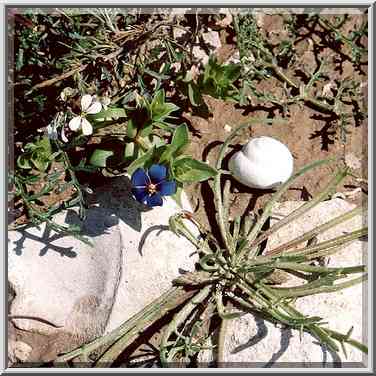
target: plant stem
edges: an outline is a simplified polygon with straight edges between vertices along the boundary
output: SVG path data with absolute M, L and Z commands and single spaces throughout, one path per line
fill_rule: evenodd
M 329 183 L 325 189 L 321 192 L 313 199 L 304 204 L 282 219 L 273 225 L 271 228 L 264 232 L 252 242 L 250 246 L 254 247 L 262 242 L 266 239 L 273 233 L 295 220 L 316 206 L 322 201 L 328 197 L 329 193 L 333 191 L 338 184 L 347 176 L 347 170 L 343 171 L 340 170 L 333 178 Z
M 158 319 L 193 295 L 195 291 L 186 291 L 181 287 L 173 287 L 156 299 L 151 303 L 120 326 L 104 336 L 97 339 L 77 349 L 56 358 L 55 363 L 65 362 L 75 358 L 83 354 L 89 354 L 103 346 L 108 346 L 109 349 L 113 344 L 124 336 L 130 333 L 133 335 L 137 336 L 139 329 L 142 330 Z M 112 351 L 105 356 L 106 352 L 102 355 L 108 360 L 113 357 L 114 353 L 118 351 L 118 345 L 112 353 Z M 129 334 L 126 341 L 130 341 L 132 337 Z
M 367 274 L 361 276 L 342 283 L 340 283 L 330 286 L 322 286 L 313 288 L 309 288 L 309 284 L 304 285 L 290 288 L 285 288 L 273 287 L 273 291 L 275 291 L 279 297 L 290 298 L 302 297 L 305 296 L 322 293 L 329 293 L 338 291 L 355 285 L 363 282 L 367 280 Z
M 366 208 L 359 206 L 354 209 L 339 216 L 319 226 L 308 232 L 307 232 L 300 236 L 288 242 L 266 252 L 265 255 L 273 255 L 277 254 L 282 251 L 285 252 L 286 250 L 296 246 L 297 245 L 314 237 L 319 234 L 323 233 L 329 229 L 352 218 L 357 215 L 362 213 Z
M 175 332 L 180 325 L 186 320 L 192 311 L 196 308 L 198 304 L 202 303 L 207 297 L 212 289 L 212 285 L 208 285 L 203 288 L 195 295 L 191 299 L 174 317 L 170 322 L 164 332 L 161 340 L 160 349 L 160 355 L 161 361 L 163 366 L 167 365 L 168 362 L 172 360 L 168 355 L 167 349 L 168 345 L 168 340 L 171 334 Z

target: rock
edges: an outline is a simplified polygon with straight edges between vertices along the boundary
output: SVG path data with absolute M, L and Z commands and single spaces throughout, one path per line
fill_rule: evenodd
M 225 13 L 225 17 L 220 20 L 216 22 L 216 25 L 220 27 L 225 28 L 231 25 L 233 21 L 233 18 L 231 14 L 229 13 Z
M 8 281 L 16 293 L 10 309 L 10 315 L 24 317 L 12 321 L 20 329 L 47 335 L 55 335 L 62 332 L 70 334 L 82 343 L 95 338 L 103 333 L 111 310 L 120 273 L 121 259 L 121 241 L 119 228 L 115 226 L 107 226 L 106 212 L 99 208 L 89 209 L 87 219 L 84 223 L 84 232 L 92 239 L 93 248 L 71 236 L 64 237 L 48 230 L 43 223 L 39 229 L 35 227 L 24 230 L 12 231 L 8 232 Z M 69 210 L 56 215 L 55 221 L 60 224 L 70 224 L 79 223 L 79 218 L 75 211 Z
M 106 328 L 106 332 L 113 330 L 142 309 L 164 292 L 171 287 L 171 281 L 183 271 L 192 271 L 198 258 L 194 253 L 196 249 L 189 241 L 182 237 L 178 237 L 167 229 L 169 217 L 182 210 L 171 197 L 166 197 L 162 207 L 151 209 L 147 209 L 133 200 L 124 202 L 128 196 L 124 195 L 123 200 L 119 199 L 117 215 L 120 219 L 119 225 L 122 238 L 123 251 L 122 268 L 122 273 L 115 301 L 109 321 Z M 129 211 L 133 204 L 141 208 L 139 225 L 130 225 L 124 218 L 130 216 Z M 191 211 L 191 207 L 185 194 L 181 197 L 183 209 Z M 107 201 L 105 192 L 100 201 Z M 112 186 L 116 192 L 116 187 Z
M 356 157 L 353 153 L 347 153 L 345 157 L 345 161 L 347 166 L 354 170 L 358 170 L 362 168 L 362 163 L 360 159 Z
M 257 316 L 248 313 L 242 317 L 229 321 L 225 343 L 225 361 L 240 364 L 244 367 L 326 367 L 331 366 L 366 367 L 367 357 L 360 351 L 347 345 L 347 360 L 342 351 L 338 354 L 330 352 L 318 344 L 317 340 L 307 333 L 303 333 L 301 341 L 299 331 L 288 329 L 281 329 Z M 367 343 L 367 323 L 364 312 L 367 308 L 366 283 L 333 293 L 327 293 L 299 298 L 294 306 L 303 313 L 308 315 L 319 316 L 325 319 L 331 329 L 346 333 L 354 325 L 354 329 L 351 337 L 363 343 Z M 352 204 L 340 199 L 336 199 L 323 202 L 292 224 L 281 229 L 268 240 L 267 250 L 286 242 L 323 223 L 354 208 Z M 351 266 L 367 264 L 366 255 L 367 243 L 363 240 L 357 240 L 329 258 L 329 266 Z M 361 228 L 367 217 L 358 215 L 350 220 L 339 225 L 318 236 L 320 242 L 349 232 Z M 285 216 L 293 210 L 300 206 L 303 202 L 286 202 L 275 205 L 274 214 Z M 213 360 L 213 354 L 207 350 L 200 354 L 200 362 L 209 362 Z M 298 280 L 291 279 L 287 284 L 291 285 Z
M 10 314 L 16 327 L 30 333 L 46 336 L 44 342 L 51 343 L 44 349 L 33 349 L 33 361 L 54 359 L 57 353 L 66 352 L 116 328 L 169 288 L 172 280 L 184 270 L 193 270 L 196 260 L 195 249 L 185 238 L 179 237 L 168 230 L 168 218 L 182 209 L 170 198 L 166 198 L 163 206 L 151 209 L 135 201 L 131 194 L 131 187 L 128 177 L 113 178 L 109 186 L 97 188 L 91 200 L 86 219 L 82 224 L 84 233 L 93 243 L 93 248 L 70 236 L 62 237 L 46 229 L 45 225 L 20 231 L 12 231 L 8 233 L 9 284 L 16 293 L 11 305 Z M 69 210 L 55 216 L 56 223 L 64 224 L 81 223 L 75 211 Z M 183 208 L 191 210 L 187 198 L 183 194 Z M 35 339 L 30 339 L 30 345 Z
M 202 38 L 206 48 L 211 50 L 211 53 L 217 54 L 215 53 L 220 49 L 222 45 L 219 34 L 218 32 L 211 30 L 207 32 L 202 34 Z M 207 64 L 209 60 L 209 56 L 207 52 L 204 48 L 199 45 L 195 45 L 192 49 L 192 53 L 195 59 L 203 65 Z
M 202 37 L 205 43 L 209 46 L 215 49 L 216 49 L 220 48 L 222 44 L 221 43 L 220 37 L 218 32 L 210 30 L 207 32 L 202 34 Z
M 27 344 L 27 343 L 20 341 L 14 341 L 10 340 L 8 344 L 8 345 L 11 350 L 9 354 L 9 358 L 12 363 L 14 363 L 18 361 L 23 362 L 27 361 L 32 350 L 32 347 Z
M 208 55 L 201 47 L 196 45 L 197 46 L 193 46 L 192 50 L 192 54 L 196 60 L 197 59 L 201 64 L 206 65 L 207 64 L 209 60 L 209 56 Z

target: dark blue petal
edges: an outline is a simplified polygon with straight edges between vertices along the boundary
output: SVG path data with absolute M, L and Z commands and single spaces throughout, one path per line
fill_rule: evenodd
M 166 167 L 162 165 L 154 164 L 149 168 L 148 172 L 152 183 L 157 184 L 166 179 L 167 175 L 167 169 Z
M 161 182 L 158 186 L 158 190 L 159 192 L 162 196 L 166 196 L 175 194 L 177 189 L 176 182 L 174 181 L 163 181 L 165 182 Z
M 144 187 L 150 184 L 150 180 L 148 176 L 144 170 L 140 168 L 138 168 L 133 174 L 131 178 L 131 182 L 133 187 Z
M 147 190 L 144 188 L 134 188 L 133 187 L 132 192 L 138 202 L 145 204 L 146 204 L 146 201 L 148 194 Z
M 162 196 L 157 192 L 152 195 L 147 197 L 146 199 L 146 203 L 149 207 L 158 206 L 162 206 L 163 204 Z

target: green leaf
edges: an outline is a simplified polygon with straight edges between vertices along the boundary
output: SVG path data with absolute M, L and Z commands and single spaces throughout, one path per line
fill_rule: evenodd
M 151 105 L 152 108 L 157 108 L 163 106 L 165 103 L 165 93 L 163 89 L 158 91 L 154 94 L 154 96 Z
M 102 121 L 106 119 L 115 119 L 123 118 L 127 116 L 124 108 L 108 108 L 108 109 L 100 111 L 99 113 L 92 115 L 88 115 L 88 118 L 95 121 Z
M 164 90 L 159 90 L 155 95 L 151 104 L 151 117 L 154 122 L 156 122 L 162 120 L 172 113 L 173 112 L 179 109 L 179 107 L 178 107 L 172 103 L 165 103 L 165 95 Z
M 203 103 L 202 97 L 198 88 L 197 85 L 193 84 L 194 83 L 189 83 L 188 86 L 188 94 L 190 102 L 193 106 L 198 107 Z
M 49 160 L 45 158 L 42 157 L 44 156 L 39 156 L 35 158 L 33 157 L 32 156 L 31 161 L 38 170 L 43 172 L 47 170 L 49 164 Z
M 127 160 L 133 161 L 137 159 L 139 155 L 140 149 L 138 145 L 133 142 L 130 142 L 126 144 L 124 148 L 124 158 Z
M 50 156 L 52 151 L 50 141 L 48 137 L 43 137 L 34 144 L 38 147 L 40 153 L 47 157 L 49 157 Z
M 96 149 L 93 153 L 89 161 L 90 164 L 99 167 L 106 167 L 106 162 L 108 158 L 114 155 L 114 152 L 110 150 Z
M 223 66 L 224 78 L 225 80 L 230 82 L 231 83 L 232 83 L 238 79 L 241 73 L 241 68 L 240 64 L 229 64 Z
M 127 124 L 127 135 L 130 139 L 134 139 L 136 137 L 138 129 L 136 125 L 132 119 L 130 119 Z
M 172 145 L 164 145 L 166 146 L 159 147 L 158 150 L 160 153 L 159 161 L 160 163 L 164 163 L 169 162 L 174 152 L 174 147 L 173 149 Z
M 152 118 L 154 122 L 160 121 L 163 120 L 169 115 L 180 108 L 171 103 L 166 103 L 162 106 L 154 108 L 153 106 L 152 111 Z
M 171 145 L 174 149 L 174 153 L 177 154 L 180 152 L 182 152 L 184 148 L 188 145 L 189 141 L 189 134 L 187 125 L 184 123 L 179 126 L 176 129 L 174 133 L 172 138 Z
M 143 155 L 129 165 L 127 169 L 128 174 L 132 175 L 134 171 L 138 168 L 142 167 L 147 166 L 147 164 L 151 162 L 153 158 L 155 149 L 154 147 L 151 149 L 150 149 Z
M 183 183 L 201 182 L 213 177 L 217 174 L 217 170 L 213 168 L 205 163 L 193 159 L 189 157 L 182 157 L 175 160 L 173 164 L 173 170 L 175 178 L 179 181 Z
M 148 123 L 150 124 L 145 124 L 141 131 L 140 131 L 139 135 L 142 137 L 148 137 L 151 133 L 153 130 L 153 123 Z
M 17 158 L 17 163 L 18 167 L 22 168 L 23 169 L 31 169 L 32 167 L 28 158 L 27 155 L 23 154 Z
M 158 128 L 172 133 L 172 132 L 176 129 L 174 125 L 163 121 L 156 121 L 158 122 L 154 122 L 153 125 Z

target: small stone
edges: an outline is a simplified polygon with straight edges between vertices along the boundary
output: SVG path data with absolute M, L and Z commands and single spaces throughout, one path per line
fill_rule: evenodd
M 233 19 L 232 15 L 228 13 L 229 14 L 226 14 L 224 18 L 216 22 L 216 25 L 221 27 L 225 28 L 231 24 L 233 20 Z
M 199 46 L 194 46 L 192 49 L 192 53 L 195 58 L 204 65 L 205 65 L 208 63 L 209 59 L 209 57 L 205 51 Z
M 218 32 L 214 31 L 209 31 L 207 32 L 202 34 L 202 37 L 205 43 L 212 47 L 216 49 L 220 48 L 222 44 L 221 43 L 220 37 Z
M 225 131 L 229 133 L 230 132 L 232 131 L 232 127 L 227 124 L 225 124 L 224 129 Z

